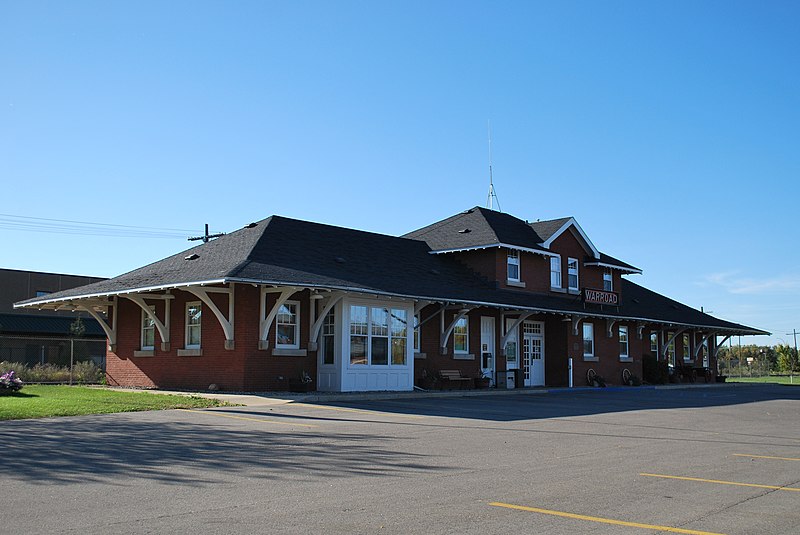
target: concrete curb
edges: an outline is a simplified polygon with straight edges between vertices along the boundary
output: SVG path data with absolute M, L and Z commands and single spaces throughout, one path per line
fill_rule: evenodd
M 624 386 L 613 386 L 604 388 L 588 387 L 558 388 L 528 388 L 501 390 L 492 389 L 480 390 L 425 391 L 416 390 L 411 392 L 368 392 L 346 393 L 322 393 L 300 394 L 285 392 L 246 393 L 242 392 L 199 392 L 156 390 L 146 390 L 152 393 L 194 396 L 221 400 L 232 404 L 248 406 L 257 406 L 293 403 L 318 403 L 352 401 L 409 400 L 435 398 L 446 398 L 556 394 L 565 395 L 590 391 L 595 392 L 610 392 L 648 390 L 716 389 L 721 388 L 744 388 L 758 385 L 742 383 L 703 383 L 695 384 L 644 385 L 636 387 Z M 114 390 L 131 390 L 122 388 L 110 388 Z

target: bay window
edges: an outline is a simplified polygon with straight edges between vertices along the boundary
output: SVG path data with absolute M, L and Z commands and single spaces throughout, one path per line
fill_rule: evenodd
M 372 307 L 361 305 L 351 305 L 349 322 L 350 336 L 350 365 L 359 365 L 385 366 L 394 365 L 405 365 L 407 361 L 406 352 L 408 331 L 407 326 L 408 321 L 406 309 L 392 309 L 381 307 Z

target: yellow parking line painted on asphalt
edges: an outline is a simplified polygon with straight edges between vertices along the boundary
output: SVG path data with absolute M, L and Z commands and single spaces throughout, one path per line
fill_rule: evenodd
M 665 526 L 640 523 L 577 514 L 559 511 L 516 505 L 499 502 L 492 502 L 488 505 L 499 507 L 567 518 L 594 522 L 615 525 L 660 531 L 693 535 L 724 535 L 718 533 Z
M 395 416 L 401 418 L 408 418 L 413 419 L 424 418 L 424 416 L 418 415 L 413 415 L 399 414 L 390 412 L 361 409 L 356 409 L 330 406 L 307 403 L 292 403 L 291 406 L 309 407 L 317 409 L 321 409 L 342 412 L 346 412 L 366 414 L 374 415 L 379 414 Z
M 763 456 L 759 455 L 741 454 L 733 454 L 733 456 L 753 458 L 764 459 L 778 460 L 791 461 L 800 461 L 800 458 L 779 457 L 775 456 Z
M 710 483 L 737 486 L 749 487 L 796 492 L 800 492 L 800 488 L 791 488 L 783 486 L 756 484 L 707 479 L 681 476 L 665 475 L 661 474 L 639 473 L 640 476 L 690 481 Z
M 226 418 L 251 421 L 280 425 L 296 426 L 310 428 L 318 427 L 315 425 L 271 420 L 260 418 L 241 416 L 236 416 L 228 414 L 224 414 L 213 411 L 204 411 L 188 409 L 178 409 L 179 411 L 222 417 Z

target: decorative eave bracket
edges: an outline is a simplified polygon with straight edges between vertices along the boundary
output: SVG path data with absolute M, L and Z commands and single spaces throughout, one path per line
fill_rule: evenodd
M 222 327 L 225 337 L 224 346 L 226 350 L 231 350 L 235 349 L 234 333 L 234 283 L 230 283 L 229 287 L 225 288 L 209 287 L 188 287 L 184 288 L 187 292 L 191 293 L 200 299 L 213 313 Z M 228 295 L 228 314 L 227 319 L 211 298 L 209 293 L 223 293 Z

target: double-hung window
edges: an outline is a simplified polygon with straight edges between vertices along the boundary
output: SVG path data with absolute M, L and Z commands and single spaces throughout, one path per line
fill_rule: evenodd
M 619 326 L 619 339 L 620 355 L 620 359 L 629 359 L 628 331 L 628 326 Z
M 155 324 L 152 318 L 142 309 L 141 332 L 141 350 L 153 350 L 155 346 Z M 155 307 L 150 304 L 149 309 L 153 312 L 155 311 Z
M 420 351 L 420 324 L 419 326 L 420 319 L 420 315 L 416 314 L 413 318 L 413 348 L 414 352 L 419 353 Z
M 594 357 L 594 345 L 593 324 L 589 322 L 583 322 L 583 357 Z
M 675 365 L 675 358 L 676 354 L 675 347 L 675 339 L 672 332 L 668 332 L 667 335 L 668 339 L 670 340 L 668 346 L 668 355 L 669 363 Z
M 509 249 L 507 256 L 507 277 L 508 281 L 516 282 L 520 282 L 520 256 L 519 251 Z
M 682 350 L 684 362 L 685 361 L 691 360 L 691 340 L 689 334 L 683 334 L 683 346 Z
M 185 344 L 185 349 L 199 349 L 201 346 L 201 323 L 202 307 L 201 302 L 191 302 L 186 304 Z
M 574 258 L 568 258 L 568 289 L 576 292 L 579 288 L 578 265 L 578 260 Z
M 613 277 L 612 272 L 607 270 L 603 274 L 603 289 L 606 291 L 613 291 Z
M 561 256 L 554 256 L 550 258 L 550 268 L 551 288 L 562 288 L 562 281 L 561 260 Z
M 281 305 L 276 316 L 276 348 L 281 349 L 299 349 L 300 303 L 295 301 L 288 301 Z
M 407 361 L 406 352 L 408 331 L 407 326 L 408 321 L 406 310 L 358 305 L 351 305 L 349 322 L 350 326 L 350 365 L 371 365 L 376 366 L 405 365 Z
M 331 309 L 326 316 L 323 322 L 322 329 L 322 363 L 328 365 L 334 364 L 335 360 L 335 314 L 333 309 Z
M 652 355 L 657 356 L 659 352 L 658 333 L 653 331 L 650 335 L 650 351 Z
M 456 323 L 453 331 L 454 349 L 454 353 L 465 354 L 469 352 L 468 341 L 469 333 L 467 317 L 461 317 Z

